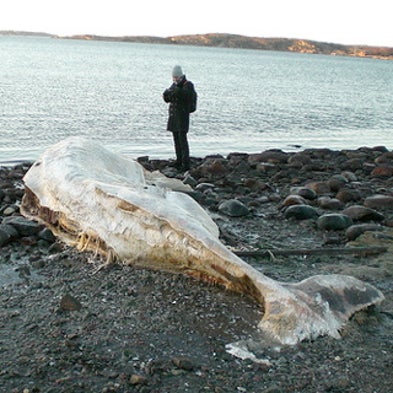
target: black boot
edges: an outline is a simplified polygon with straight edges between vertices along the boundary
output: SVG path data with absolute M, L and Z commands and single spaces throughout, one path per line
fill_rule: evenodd
M 190 163 L 188 162 L 186 163 L 185 163 L 181 166 L 181 170 L 184 172 L 188 171 L 190 168 Z

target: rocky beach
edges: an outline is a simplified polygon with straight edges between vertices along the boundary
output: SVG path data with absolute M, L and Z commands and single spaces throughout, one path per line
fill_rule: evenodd
M 184 276 L 114 264 L 99 270 L 103 261 L 96 255 L 79 252 L 57 241 L 48 229 L 21 216 L 19 209 L 24 192 L 23 176 L 32 163 L 0 168 L 0 259 L 1 309 L 0 350 L 2 361 L 0 367 L 0 390 L 13 393 L 86 392 L 237 392 L 260 393 L 297 392 L 341 392 L 384 393 L 390 391 L 393 384 L 393 255 L 393 153 L 383 146 L 345 150 L 313 149 L 290 153 L 279 150 L 269 150 L 256 154 L 232 153 L 226 157 L 212 156 L 192 159 L 191 171 L 179 173 L 169 160 L 154 160 L 141 156 L 138 160 L 147 170 L 158 170 L 167 176 L 179 178 L 194 190 L 189 194 L 206 209 L 220 228 L 221 240 L 248 263 L 275 280 L 292 283 L 317 274 L 347 274 L 372 284 L 384 293 L 385 299 L 381 305 L 355 314 L 340 333 L 342 338 L 321 337 L 289 347 L 266 342 L 249 350 L 254 359 L 240 359 L 227 352 L 227 345 L 234 342 L 258 339 L 257 325 L 263 312 L 253 300 Z

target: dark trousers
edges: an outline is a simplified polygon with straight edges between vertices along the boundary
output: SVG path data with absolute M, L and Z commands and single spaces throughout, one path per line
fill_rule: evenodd
M 175 148 L 176 156 L 176 163 L 180 168 L 180 166 L 184 169 L 189 169 L 190 164 L 189 151 L 189 147 L 187 137 L 187 133 L 183 132 L 173 132 L 173 136 Z

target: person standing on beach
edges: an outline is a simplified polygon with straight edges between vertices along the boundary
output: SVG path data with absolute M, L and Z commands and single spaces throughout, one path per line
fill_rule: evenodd
M 167 130 L 172 132 L 174 143 L 176 156 L 175 167 L 180 170 L 187 171 L 190 167 L 189 145 L 187 138 L 187 134 L 189 130 L 190 114 L 196 110 L 196 94 L 193 83 L 187 80 L 185 75 L 182 70 L 181 66 L 175 65 L 172 71 L 173 84 L 163 92 L 163 97 L 164 101 L 169 104 L 169 115 L 167 125 Z

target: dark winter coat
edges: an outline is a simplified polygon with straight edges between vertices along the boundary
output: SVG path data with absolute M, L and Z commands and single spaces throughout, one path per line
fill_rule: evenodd
M 192 99 L 194 86 L 189 80 L 188 82 L 184 76 L 178 84 L 174 83 L 167 89 L 163 92 L 163 98 L 165 102 L 169 103 L 169 114 L 167 126 L 167 131 L 178 132 L 182 132 L 187 133 L 189 129 L 189 124 L 190 112 L 189 114 L 190 103 Z

